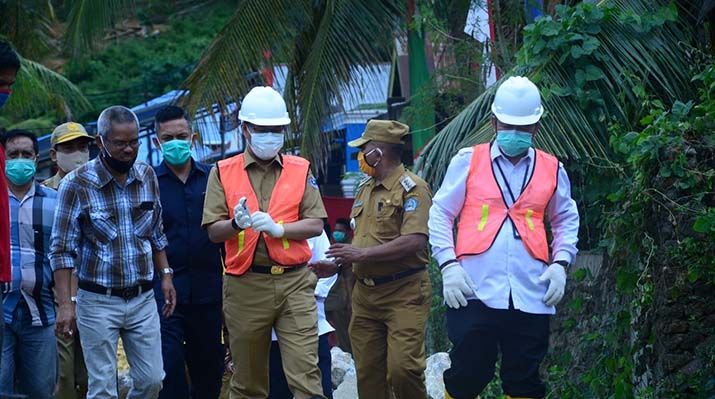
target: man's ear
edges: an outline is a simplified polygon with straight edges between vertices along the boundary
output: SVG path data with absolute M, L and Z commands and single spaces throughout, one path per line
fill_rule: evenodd
M 152 141 L 157 149 L 161 150 L 161 145 L 157 137 L 155 135 L 153 138 L 152 136 Z
M 56 163 L 57 161 L 56 149 L 54 148 L 50 148 L 49 152 L 51 160 Z

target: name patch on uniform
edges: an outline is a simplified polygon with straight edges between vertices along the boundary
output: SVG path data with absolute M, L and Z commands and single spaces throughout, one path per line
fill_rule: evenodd
M 400 180 L 400 182 L 406 192 L 408 192 L 412 190 L 416 185 L 416 184 L 412 178 L 407 175 L 403 175 Z
M 415 210 L 419 204 L 417 199 L 413 197 L 407 199 L 404 204 L 404 211 L 406 212 L 410 212 Z
M 318 185 L 316 179 L 312 176 L 310 176 L 308 180 L 308 182 L 314 189 L 318 189 Z

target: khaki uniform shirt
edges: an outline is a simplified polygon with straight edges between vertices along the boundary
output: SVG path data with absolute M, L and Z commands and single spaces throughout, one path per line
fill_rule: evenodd
M 416 234 L 428 235 L 428 217 L 432 196 L 430 188 L 426 182 L 400 164 L 386 179 L 378 183 L 372 178 L 361 184 L 351 212 L 351 217 L 354 222 L 354 234 L 352 245 L 359 248 L 365 248 L 387 243 L 405 235 Z M 377 261 L 353 264 L 353 270 L 358 278 L 368 278 L 392 275 L 409 269 L 424 267 L 429 261 L 427 245 L 420 252 L 407 254 L 399 260 L 384 262 Z
M 258 163 L 248 150 L 244 154 L 245 168 L 259 204 L 261 211 L 267 212 L 274 187 L 282 171 L 282 159 L 279 154 L 275 159 L 265 166 Z M 229 219 L 229 207 L 233 208 L 238 204 L 227 204 L 224 188 L 220 180 L 217 167 L 213 166 L 208 179 L 204 204 L 202 224 L 203 228 L 215 222 Z M 299 219 L 321 219 L 328 217 L 322 201 L 318 187 L 311 173 L 309 172 L 303 196 L 300 204 Z M 253 261 L 254 265 L 270 266 L 274 263 L 269 259 L 265 243 L 261 234 L 257 245 Z M 251 214 L 259 209 L 250 209 Z
M 41 184 L 52 189 L 57 190 L 58 190 L 59 185 L 62 178 L 59 176 L 59 172 L 53 176 L 43 181 Z

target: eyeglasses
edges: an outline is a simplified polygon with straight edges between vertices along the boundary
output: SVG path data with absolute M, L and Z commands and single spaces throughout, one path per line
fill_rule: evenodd
M 138 147 L 140 143 L 138 139 L 134 139 L 129 141 L 121 140 L 106 140 L 114 147 L 119 149 L 123 149 L 127 147 L 137 148 Z

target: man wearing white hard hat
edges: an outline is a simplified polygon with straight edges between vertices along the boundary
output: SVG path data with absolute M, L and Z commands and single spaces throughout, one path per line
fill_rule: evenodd
M 282 95 L 269 87 L 255 87 L 244 97 L 239 114 L 242 132 L 248 144 L 247 152 L 221 161 L 211 170 L 207 186 L 202 223 L 212 241 L 224 243 L 225 270 L 223 307 L 235 369 L 231 381 L 230 398 L 267 398 L 269 383 L 268 359 L 271 343 L 271 328 L 276 330 L 287 381 L 295 399 L 324 398 L 318 362 L 317 308 L 314 294 L 317 278 L 306 266 L 312 255 L 307 239 L 321 234 L 327 215 L 315 180 L 309 170 L 309 162 L 301 157 L 278 154 L 283 145 L 285 130 L 290 121 Z
M 570 192 L 570 182 L 562 164 L 553 156 L 533 147 L 532 140 L 538 131 L 543 109 L 538 89 L 528 78 L 516 76 L 505 80 L 497 90 L 492 107 L 492 123 L 496 132 L 496 141 L 460 150 L 452 160 L 440 189 L 434 197 L 429 220 L 429 231 L 433 257 L 438 261 L 443 277 L 443 293 L 447 307 L 448 334 L 453 346 L 450 353 L 451 367 L 444 372 L 445 398 L 474 399 L 493 378 L 497 356 L 501 352 L 501 385 L 508 398 L 544 398 L 546 389 L 539 377 L 540 364 L 547 352 L 549 339 L 549 320 L 564 292 L 567 271 L 577 252 L 578 212 Z M 553 238 L 549 249 L 545 224 L 546 219 L 550 225 Z M 454 220 L 458 220 L 456 239 L 453 234 Z

